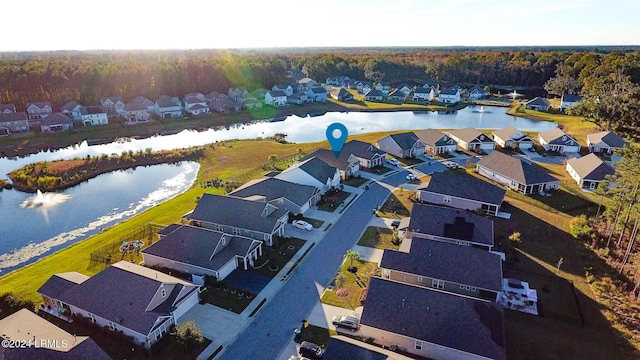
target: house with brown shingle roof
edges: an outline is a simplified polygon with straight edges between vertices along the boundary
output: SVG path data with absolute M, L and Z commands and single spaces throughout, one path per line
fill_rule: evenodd
M 590 151 L 596 153 L 602 153 L 610 155 L 616 150 L 622 149 L 624 147 L 630 145 L 623 138 L 616 134 L 610 131 L 605 131 L 587 135 L 587 145 Z
M 573 152 L 579 152 L 580 148 L 580 145 L 576 139 L 571 136 L 567 134 L 559 128 L 554 128 L 554 129 L 544 132 L 538 134 L 538 140 L 540 144 L 547 151 L 552 151 L 560 153 Z
M 591 153 L 581 158 L 572 158 L 567 161 L 566 169 L 569 174 L 582 189 L 595 190 L 600 182 L 605 181 L 607 176 L 615 174 L 615 170 L 596 155 Z
M 72 130 L 74 126 L 73 121 L 70 117 L 61 113 L 54 113 L 40 120 L 40 127 L 42 132 L 54 132 Z
M 27 132 L 30 130 L 30 126 L 26 112 L 8 112 L 6 113 L 0 113 L 0 136 L 3 136 L 18 132 Z
M 456 150 L 458 145 L 456 141 L 448 135 L 437 130 L 433 129 L 425 129 L 415 133 L 418 137 L 425 145 L 425 149 L 435 154 L 441 154 L 451 152 Z
M 516 128 L 512 126 L 503 129 L 494 131 L 492 134 L 493 139 L 497 144 L 503 148 L 513 148 L 528 149 L 533 147 L 534 141 L 528 136 Z
M 476 165 L 476 169 L 477 173 L 523 194 L 535 194 L 546 190 L 559 188 L 560 181 L 536 165 L 524 161 L 517 157 L 510 156 L 499 151 L 495 151 L 490 154 L 482 158 Z
M 495 146 L 495 142 L 486 134 L 472 127 L 468 127 L 461 129 L 455 129 L 448 132 L 449 136 L 455 140 L 461 148 L 472 151 L 477 151 L 481 150 L 487 152 L 494 150 Z

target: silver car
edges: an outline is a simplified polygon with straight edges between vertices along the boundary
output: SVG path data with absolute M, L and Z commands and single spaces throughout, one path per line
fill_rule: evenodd
M 338 315 L 333 317 L 332 322 L 334 326 L 347 328 L 353 330 L 358 330 L 360 326 L 359 319 L 355 317 L 351 316 L 343 315 Z

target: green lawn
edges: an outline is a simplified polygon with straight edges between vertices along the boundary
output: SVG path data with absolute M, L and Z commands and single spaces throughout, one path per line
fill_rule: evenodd
M 374 174 L 379 175 L 384 174 L 386 173 L 394 170 L 393 168 L 387 167 L 383 165 L 382 166 L 378 166 L 371 168 L 362 168 L 359 170 Z
M 392 192 L 389 196 L 385 202 L 378 211 L 378 215 L 382 217 L 397 219 L 410 216 L 410 212 L 413 206 L 413 202 L 411 202 L 409 198 L 414 192 L 407 190 L 401 190 L 399 189 Z
M 305 243 L 305 241 L 297 238 L 279 238 L 275 241 L 277 248 L 267 247 L 263 247 L 263 255 L 254 262 L 254 270 L 260 274 L 270 278 L 273 278 L 277 276 L 283 268 L 300 249 Z
M 342 184 L 354 187 L 359 187 L 368 181 L 369 179 L 363 177 L 357 176 L 355 176 L 341 182 Z
M 425 162 L 421 159 L 417 158 L 402 158 L 404 159 L 399 158 L 397 160 L 404 166 L 408 166 L 415 165 Z
M 330 212 L 332 212 L 336 210 L 351 193 L 344 191 L 327 191 L 322 197 L 320 201 L 316 204 L 319 210 Z
M 399 250 L 399 243 L 394 243 L 393 229 L 377 227 L 369 226 L 365 231 L 357 243 L 358 245 L 380 249 L 388 249 Z
M 370 276 L 374 274 L 378 267 L 378 263 L 358 260 L 353 260 L 353 266 L 357 267 L 358 271 L 354 274 L 348 271 L 350 264 L 350 260 L 345 260 L 336 276 L 340 275 L 344 276 L 345 282 L 341 289 L 336 288 L 335 279 L 332 283 L 335 289 L 325 291 L 321 298 L 321 302 L 326 304 L 340 307 L 352 310 L 361 305 L 359 300 L 362 293 L 368 285 Z M 344 291 L 347 296 L 339 296 L 338 290 Z
M 230 288 L 223 284 L 221 286 L 217 287 L 208 286 L 205 291 L 201 295 L 203 300 L 208 303 L 233 312 L 239 314 L 253 301 L 256 295 L 251 293 L 242 291 L 238 289 Z

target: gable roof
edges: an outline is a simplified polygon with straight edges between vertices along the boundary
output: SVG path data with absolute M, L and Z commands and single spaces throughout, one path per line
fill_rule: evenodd
M 472 141 L 477 139 L 478 141 L 485 142 L 494 142 L 489 136 L 482 132 L 476 129 L 471 127 L 459 129 L 454 129 L 449 131 L 450 136 L 453 136 L 459 139 L 468 143 Z
M 477 92 L 481 94 L 486 94 L 486 90 L 485 92 L 484 89 L 478 86 L 473 86 L 472 88 L 468 90 L 468 93 Z
M 478 166 L 482 166 L 516 181 L 522 184 L 529 185 L 560 181 L 549 174 L 538 166 L 523 161 L 519 158 L 507 155 L 499 151 L 493 151 L 492 153 L 482 158 L 477 164 Z
M 281 90 L 272 90 L 267 92 L 271 97 L 286 97 L 286 94 Z
M 394 333 L 440 345 L 493 359 L 505 359 L 503 311 L 499 304 L 478 301 L 437 291 L 372 277 L 368 288 L 367 299 L 361 318 L 361 324 Z
M 314 178 L 324 184 L 326 183 L 328 179 L 332 179 L 336 172 L 337 168 L 332 166 L 331 166 L 318 157 L 312 157 L 295 164 L 284 171 L 285 172 L 289 171 L 293 169 L 298 168 L 302 170 L 307 173 Z
M 388 356 L 379 352 L 368 349 L 350 342 L 345 341 L 336 337 L 330 337 L 323 358 L 329 360 L 388 360 Z
M 375 89 L 372 89 L 365 94 L 365 97 L 383 97 L 383 93 L 380 91 L 374 88 Z
M 578 145 L 577 140 L 560 129 L 560 128 L 556 127 L 556 128 L 543 132 L 539 133 L 539 137 L 545 140 L 548 144 L 567 145 Z
M 628 145 L 628 144 L 623 138 L 616 134 L 610 131 L 597 132 L 599 133 L 588 134 L 587 137 L 589 143 L 594 144 L 602 142 L 610 147 L 615 148 L 621 148 Z
M 99 106 L 84 106 L 80 109 L 81 115 L 83 115 L 104 114 L 105 114 L 105 111 Z
M 0 113 L 0 122 L 19 121 L 26 121 L 28 120 L 28 116 L 26 112 L 20 112 Z
M 441 237 L 456 240 L 468 241 L 491 246 L 494 246 L 494 238 L 493 221 L 485 217 L 470 211 L 420 204 L 415 204 L 411 212 L 409 224 L 407 230 L 416 233 Z
M 454 96 L 458 94 L 459 94 L 459 90 L 456 88 L 448 88 L 450 89 L 445 89 L 440 91 L 440 95 L 449 95 Z
M 137 97 L 128 102 L 125 106 L 125 110 L 128 111 L 133 111 L 148 110 L 149 106 L 155 104 L 143 96 L 137 96 Z
M 404 132 L 400 133 L 388 135 L 401 149 L 406 150 L 411 149 L 414 145 L 419 139 L 417 135 L 413 132 Z
M 71 111 L 77 107 L 81 105 L 75 101 L 71 101 L 69 102 L 68 102 L 64 105 L 61 108 L 61 112 L 68 111 L 70 112 Z
M 316 187 L 299 184 L 271 177 L 249 181 L 229 194 L 235 196 L 245 198 L 256 195 L 261 195 L 266 197 L 266 201 L 270 201 L 281 198 L 285 198 L 297 205 L 301 206 L 308 202 L 317 192 Z
M 461 246 L 438 241 L 432 241 L 415 237 L 412 239 L 410 253 L 393 250 L 385 250 L 381 260 L 380 267 L 412 274 L 429 277 L 455 283 L 497 292 L 502 292 L 502 261 L 499 255 L 471 246 Z M 465 266 L 453 266 L 462 261 Z
M 156 101 L 156 105 L 161 108 L 180 106 L 181 106 L 181 103 L 178 97 L 173 97 L 166 95 L 161 95 Z
M 419 186 L 418 190 L 423 190 L 440 194 L 492 204 L 500 205 L 504 200 L 506 190 L 475 177 L 467 175 L 459 175 L 454 172 L 434 172 L 427 186 Z
M 573 94 L 570 94 L 564 93 L 561 98 L 561 102 L 563 103 L 567 102 L 574 103 L 578 102 L 582 100 L 582 96 L 577 95 Z
M 533 105 L 544 106 L 548 107 L 552 104 L 550 102 L 547 98 L 537 97 L 529 101 L 524 105 L 526 106 Z
M 90 278 L 86 275 L 75 272 L 71 272 L 69 273 L 60 273 L 52 275 L 47 282 L 40 287 L 36 292 L 54 298 L 56 298 L 63 293 Z
M 35 106 L 41 109 L 47 106 L 49 106 L 52 110 L 53 108 L 50 101 L 43 101 L 41 102 L 31 102 L 27 103 L 27 111 L 30 106 Z
M 434 129 L 425 129 L 419 131 L 415 133 L 420 140 L 426 145 L 433 146 L 431 147 L 450 145 L 454 145 L 457 143 L 446 134 Z
M 205 99 L 210 101 L 214 101 L 223 98 L 228 98 L 228 96 L 224 94 L 220 93 L 216 91 L 214 91 L 210 93 L 206 95 L 205 94 Z
M 417 87 L 414 92 L 416 94 L 429 94 L 431 92 L 431 88 Z
M 73 120 L 68 116 L 64 114 L 60 113 L 54 113 L 40 120 L 40 125 L 43 126 L 48 126 L 64 124 L 73 124 Z
M 407 97 L 400 89 L 396 89 L 389 93 L 388 97 L 400 97 L 405 98 Z
M 101 98 L 101 104 L 103 104 L 108 100 L 114 103 L 121 102 L 122 104 L 126 104 L 125 103 L 122 97 L 118 96 L 113 96 L 111 97 L 105 97 Z
M 357 140 L 352 140 L 344 144 L 339 156 L 337 159 L 332 151 L 325 149 L 320 149 L 302 158 L 304 160 L 314 157 L 317 157 L 329 165 L 340 169 L 345 170 L 348 166 L 348 160 L 351 155 L 353 155 L 358 158 L 370 160 L 374 158 L 374 156 L 386 156 L 386 152 L 382 151 L 371 144 Z
M 216 231 L 194 226 L 183 225 L 177 228 L 172 232 L 168 233 L 159 240 L 142 251 L 143 253 L 158 256 L 167 259 L 217 271 L 237 256 L 244 257 L 262 242 L 260 241 L 240 236 L 236 236 Z M 221 247 L 220 241 L 224 238 L 227 243 L 225 247 Z
M 83 360 L 87 359 L 98 360 L 104 360 L 111 359 L 92 339 L 86 336 L 76 336 L 67 332 L 32 312 L 26 309 L 22 309 L 0 320 L 0 327 L 1 331 L 0 338 L 15 341 L 36 341 L 38 345 L 25 348 L 5 348 L 0 351 L 0 358 L 4 360 L 20 360 L 24 359 L 39 360 Z
M 308 90 L 312 92 L 315 94 L 327 94 L 327 92 L 325 88 L 321 87 L 313 87 Z
M 600 159 L 597 155 L 592 153 L 580 158 L 570 158 L 567 162 L 582 179 L 593 180 L 605 180 L 606 176 L 609 175 L 615 174 L 615 170 L 609 165 Z
M 15 104 L 0 104 L 0 113 L 5 113 L 6 111 L 14 113 L 16 112 L 16 109 Z
M 188 215 L 188 218 L 199 221 L 202 221 L 271 234 L 276 226 L 279 219 L 287 213 L 287 209 L 281 209 L 267 203 L 249 200 L 233 196 L 226 196 L 211 194 L 204 194 L 200 199 L 192 213 Z M 267 209 L 265 217 L 263 215 Z

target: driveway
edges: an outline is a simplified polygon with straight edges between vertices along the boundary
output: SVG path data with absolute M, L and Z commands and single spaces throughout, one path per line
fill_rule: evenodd
M 179 319 L 179 324 L 191 320 L 195 322 L 201 331 L 202 335 L 216 344 L 229 342 L 246 326 L 247 320 L 240 318 L 237 314 L 209 304 L 197 304 Z

